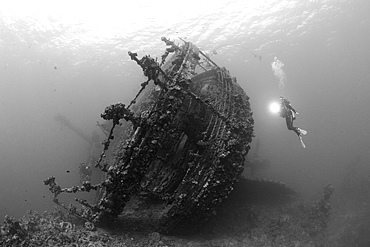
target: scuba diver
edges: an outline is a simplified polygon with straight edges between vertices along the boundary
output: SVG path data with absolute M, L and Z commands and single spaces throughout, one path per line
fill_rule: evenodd
M 302 135 L 306 135 L 307 133 L 308 132 L 304 130 L 297 127 L 293 126 L 293 122 L 296 118 L 297 115 L 299 115 L 297 111 L 293 108 L 288 100 L 282 97 L 281 96 L 279 101 L 280 105 L 280 110 L 279 115 L 284 118 L 286 119 L 286 123 L 287 127 L 289 130 L 293 130 L 298 136 L 303 147 L 304 149 L 305 147 L 305 145 L 302 140 Z

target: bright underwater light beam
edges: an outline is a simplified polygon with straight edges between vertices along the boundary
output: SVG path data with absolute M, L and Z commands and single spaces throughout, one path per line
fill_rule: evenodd
M 276 102 L 272 102 L 269 107 L 270 111 L 275 114 L 277 114 L 280 110 L 280 104 Z

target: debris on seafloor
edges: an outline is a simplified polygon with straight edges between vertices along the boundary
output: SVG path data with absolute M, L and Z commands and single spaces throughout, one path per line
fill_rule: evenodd
M 44 181 L 54 195 L 53 201 L 80 219 L 100 225 L 106 222 L 121 222 L 125 225 L 135 224 L 146 225 L 157 232 L 168 233 L 193 231 L 213 214 L 222 201 L 228 197 L 243 170 L 244 161 L 249 150 L 253 135 L 254 122 L 249 102 L 249 98 L 226 68 L 221 68 L 192 43 L 184 41 L 183 45 L 177 45 L 172 41 L 162 38 L 168 47 L 159 62 L 147 55 L 139 59 L 136 53 L 129 52 L 129 56 L 142 68 L 144 75 L 149 79 L 141 84 L 142 88 L 128 106 L 119 103 L 108 106 L 101 116 L 104 120 L 113 122 L 108 138 L 103 144 L 103 151 L 95 166 L 105 172 L 104 181 L 96 185 L 86 182 L 81 186 L 62 189 L 55 181 L 55 177 L 51 177 Z M 72 192 L 98 190 L 96 204 L 89 204 L 85 199 L 75 199 L 83 206 L 79 209 L 71 203 L 68 207 L 59 201 L 58 194 Z M 105 155 L 115 137 L 114 155 Z M 120 126 L 119 134 L 113 132 L 116 126 Z
M 284 184 L 265 180 L 250 180 L 241 177 L 228 199 L 223 201 L 218 209 L 197 234 L 192 237 L 168 236 L 152 230 L 135 229 L 132 224 L 130 229 L 125 229 L 112 227 L 102 228 L 96 228 L 92 222 L 83 222 L 59 207 L 55 206 L 55 211 L 50 213 L 46 212 L 40 214 L 34 211 L 29 211 L 27 215 L 18 220 L 6 216 L 3 224 L 0 228 L 0 245 L 17 247 L 50 246 L 90 247 L 95 246 L 107 247 L 120 246 L 144 246 L 171 247 L 194 246 L 321 246 L 340 246 L 336 244 L 330 245 L 326 237 L 326 230 L 331 210 L 329 199 L 333 192 L 333 188 L 330 184 L 324 188 L 324 196 L 313 203 L 298 202 L 293 198 L 295 193 L 292 189 L 288 189 Z

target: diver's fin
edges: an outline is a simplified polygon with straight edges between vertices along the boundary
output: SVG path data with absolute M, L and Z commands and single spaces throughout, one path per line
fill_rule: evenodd
M 301 135 L 306 135 L 307 133 L 307 131 L 299 128 L 298 129 Z
M 303 148 L 307 148 L 306 147 L 303 141 L 301 136 L 299 136 L 299 138 Z

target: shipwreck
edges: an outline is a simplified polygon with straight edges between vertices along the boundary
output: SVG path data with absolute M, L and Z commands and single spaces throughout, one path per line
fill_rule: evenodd
M 105 174 L 103 181 L 94 185 L 87 182 L 82 185 L 64 189 L 57 185 L 53 176 L 44 181 L 54 194 L 54 202 L 65 208 L 74 215 L 89 222 L 100 224 L 112 220 L 126 222 L 136 220 L 149 221 L 154 230 L 165 233 L 193 230 L 212 215 L 223 200 L 227 198 L 243 171 L 243 167 L 254 133 L 254 122 L 248 96 L 238 84 L 236 78 L 231 76 L 228 70 L 219 66 L 195 45 L 183 39 L 181 45 L 162 37 L 167 47 L 160 61 L 149 56 L 139 58 L 138 54 L 129 52 L 129 57 L 141 67 L 148 80 L 141 84 L 141 89 L 134 99 L 127 105 L 119 103 L 108 106 L 101 115 L 103 119 L 112 123 L 108 138 L 103 144 L 103 151 L 96 164 Z M 58 194 L 65 192 L 70 192 L 98 190 L 95 203 L 91 205 L 82 199 L 78 199 L 83 208 L 79 209 L 73 205 L 66 206 L 58 200 Z

